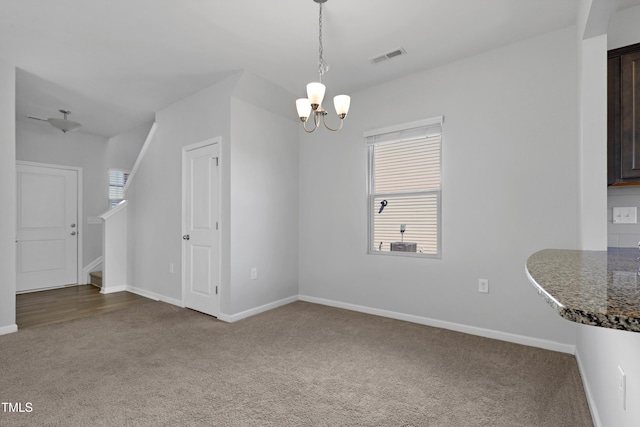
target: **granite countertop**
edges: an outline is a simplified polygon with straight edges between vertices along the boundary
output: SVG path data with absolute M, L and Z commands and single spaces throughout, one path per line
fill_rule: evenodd
M 610 248 L 606 251 L 592 251 L 545 249 L 534 254 L 526 261 L 526 271 L 529 279 L 541 296 L 564 318 L 579 323 L 608 328 L 640 332 L 640 277 L 638 273 L 640 265 L 640 251 L 635 248 Z

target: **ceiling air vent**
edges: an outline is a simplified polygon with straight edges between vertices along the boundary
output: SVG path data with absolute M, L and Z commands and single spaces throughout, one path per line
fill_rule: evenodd
M 402 55 L 406 55 L 406 53 L 405 49 L 400 47 L 401 48 L 398 48 L 388 52 L 381 55 L 376 56 L 369 59 L 371 63 L 376 64 L 389 60 Z

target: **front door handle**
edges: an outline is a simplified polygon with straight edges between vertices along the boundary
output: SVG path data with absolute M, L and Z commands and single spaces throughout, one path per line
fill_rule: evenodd
M 183 240 L 190 240 L 190 235 L 186 234 L 188 235 L 183 235 Z
M 73 230 L 70 234 L 73 236 L 75 236 L 77 233 L 74 231 Z

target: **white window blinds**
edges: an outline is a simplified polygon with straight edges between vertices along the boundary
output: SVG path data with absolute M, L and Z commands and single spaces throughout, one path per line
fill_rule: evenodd
M 129 173 L 121 170 L 109 169 L 108 173 L 109 187 L 109 196 L 110 206 L 114 206 L 124 199 L 124 188 L 128 178 Z
M 380 144 L 375 147 L 376 160 L 375 165 L 375 193 L 439 189 L 440 185 L 440 136 L 428 138 L 390 144 Z
M 379 253 L 391 253 L 395 255 L 405 255 L 409 253 L 416 255 L 439 257 L 440 253 L 441 148 L 441 129 L 442 117 L 365 133 L 369 150 L 369 251 Z

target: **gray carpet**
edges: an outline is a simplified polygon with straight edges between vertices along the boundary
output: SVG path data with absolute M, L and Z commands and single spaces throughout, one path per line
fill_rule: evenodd
M 302 302 L 298 302 L 231 324 L 189 310 L 155 302 L 114 312 L 0 336 L 0 402 L 32 402 L 32 412 L 11 413 L 0 411 L 0 426 L 201 426 L 508 426 L 593 426 L 574 356 Z

